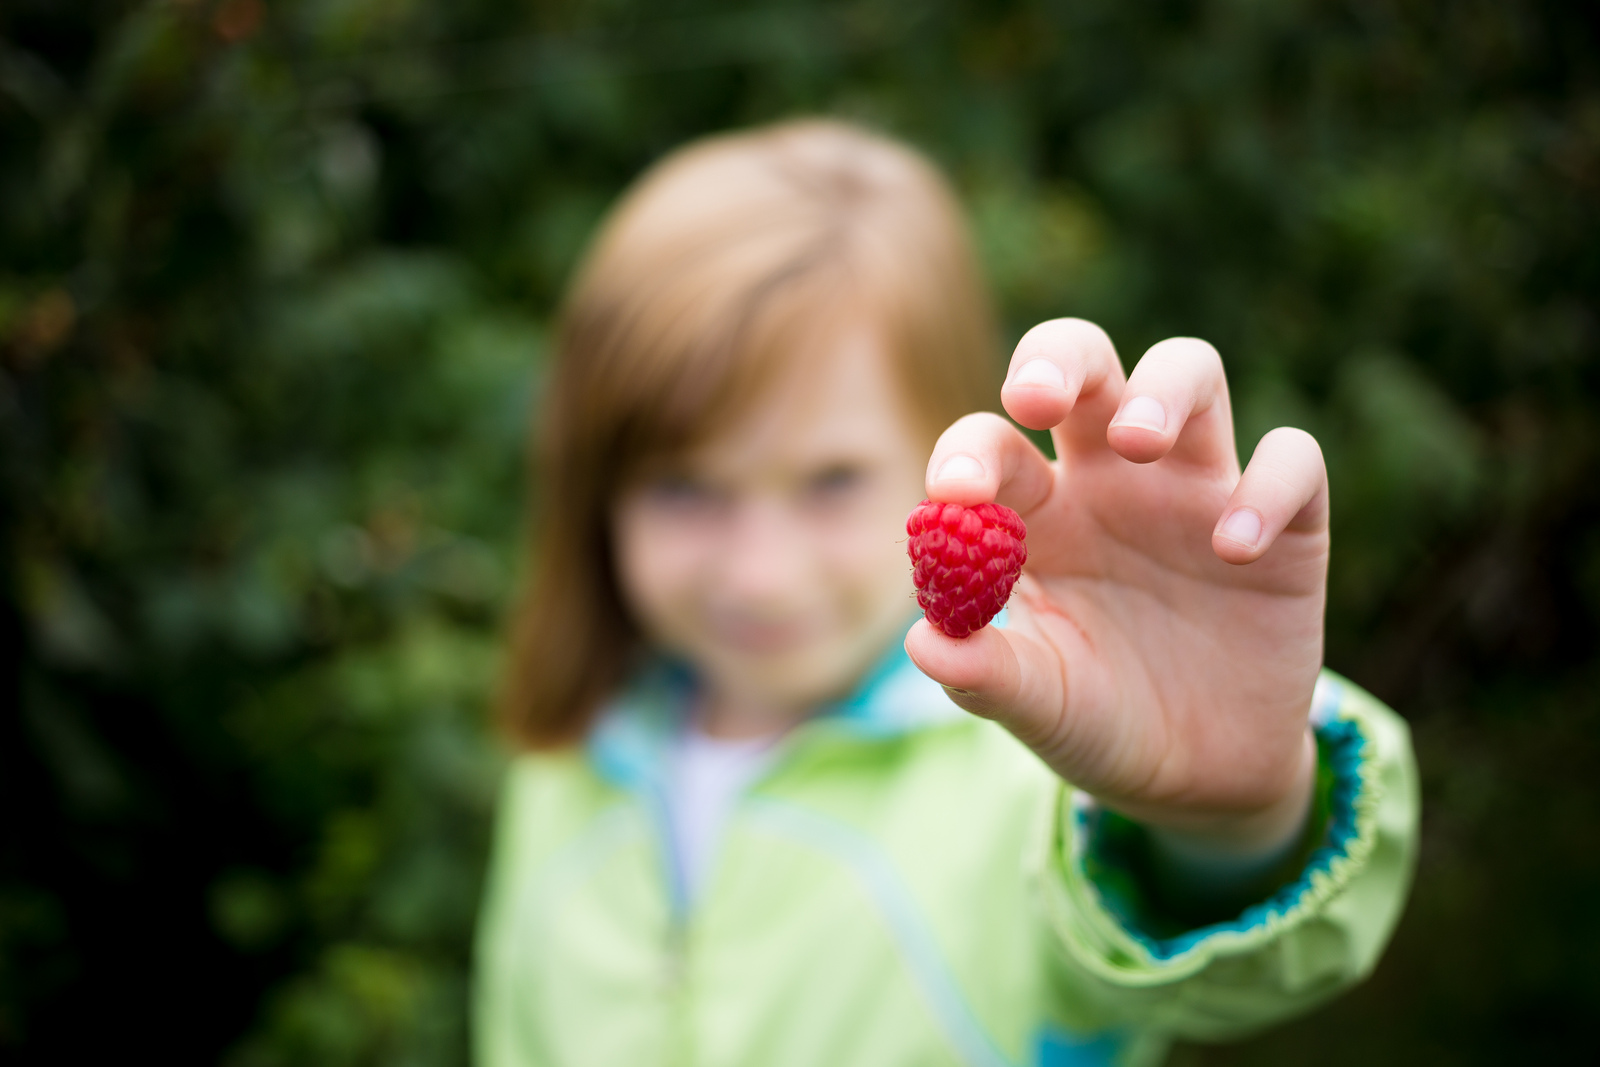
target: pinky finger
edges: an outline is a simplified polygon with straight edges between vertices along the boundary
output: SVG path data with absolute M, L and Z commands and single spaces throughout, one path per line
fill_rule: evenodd
M 1225 562 L 1243 565 L 1262 557 L 1286 529 L 1306 533 L 1321 533 L 1328 523 L 1328 487 L 1326 470 L 1320 447 L 1311 435 L 1299 429 L 1278 428 L 1263 437 L 1225 507 L 1213 533 L 1212 544 L 1215 554 Z

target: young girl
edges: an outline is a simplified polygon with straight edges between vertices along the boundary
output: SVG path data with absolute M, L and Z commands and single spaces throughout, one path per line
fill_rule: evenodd
M 1416 837 L 1416 782 L 1404 724 L 1365 694 L 1319 669 L 1328 545 L 1328 490 L 1316 442 L 1296 430 L 1269 433 L 1241 477 L 1221 361 L 1202 341 L 1157 344 L 1126 378 L 1106 335 L 1078 319 L 1041 324 L 1019 343 L 1000 400 L 1021 425 L 1052 430 L 1059 460 L 1051 463 L 1001 417 L 962 414 L 987 402 L 992 325 L 955 201 L 932 167 L 904 147 L 839 123 L 799 122 L 700 142 L 670 156 L 633 187 L 605 225 L 568 295 L 540 431 L 535 575 L 512 632 L 504 721 L 523 748 L 506 785 L 479 945 L 476 1054 L 483 1065 L 851 1065 L 1156 1063 L 1173 1037 L 1225 1038 L 1302 1011 L 1362 978 L 1374 965 L 1404 902 Z M 1006 618 L 960 641 L 915 621 L 903 521 L 924 493 L 938 502 L 1009 504 L 1027 521 L 1029 558 Z

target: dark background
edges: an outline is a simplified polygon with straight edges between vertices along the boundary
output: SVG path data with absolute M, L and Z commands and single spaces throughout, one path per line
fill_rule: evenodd
M 1241 450 L 1281 422 L 1313 430 L 1328 452 L 1335 511 L 1327 661 L 1404 712 L 1414 726 L 1427 799 L 1419 884 L 1393 947 L 1370 982 L 1331 1007 L 1239 1047 L 1181 1049 L 1184 1064 L 1577 1061 L 1593 1051 L 1584 1011 L 1600 1002 L 1600 714 L 1595 623 L 1600 604 L 1600 323 L 1600 41 L 1591 4 L 1374 0 L 712 3 L 365 0 L 4 1 L 0 29 L 0 1060 L 48 1064 L 146 1048 L 177 1064 L 453 1064 L 465 1058 L 466 967 L 498 757 L 482 725 L 499 617 L 518 568 L 522 443 L 554 298 L 590 227 L 625 181 L 665 150 L 702 132 L 808 111 L 853 116 L 911 139 L 948 166 L 970 207 L 1011 338 L 1044 316 L 1083 314 L 1108 327 L 1128 363 L 1163 335 L 1200 334 L 1222 350 L 1235 392 Z

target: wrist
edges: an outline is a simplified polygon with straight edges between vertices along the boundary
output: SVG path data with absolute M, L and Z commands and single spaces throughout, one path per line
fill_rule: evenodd
M 1141 820 L 1159 852 L 1181 867 L 1228 869 L 1270 868 L 1299 842 L 1311 809 L 1316 776 L 1317 755 L 1315 737 L 1308 726 L 1303 736 L 1289 784 L 1278 799 L 1262 808 L 1238 813 L 1209 813 L 1185 811 L 1150 813 Z
M 1222 818 L 1183 817 L 1164 824 L 1146 823 L 1152 872 L 1158 891 L 1176 910 L 1197 915 L 1203 913 L 1225 914 L 1270 892 L 1284 878 L 1286 866 L 1300 850 L 1313 805 L 1316 776 L 1316 743 L 1308 727 L 1291 785 L 1277 801 L 1261 810 Z

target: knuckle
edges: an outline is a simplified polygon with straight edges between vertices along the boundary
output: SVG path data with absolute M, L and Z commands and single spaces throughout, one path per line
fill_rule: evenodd
M 1159 342 L 1150 349 L 1147 356 L 1158 352 L 1178 363 L 1192 366 L 1221 367 L 1221 358 L 1214 346 L 1202 339 L 1191 337 L 1172 337 Z
M 999 417 L 987 412 L 964 414 L 946 429 L 941 437 L 939 444 L 941 450 L 957 446 L 986 441 L 992 438 L 998 429 L 996 423 L 1005 423 Z
M 1019 357 L 1026 353 L 1031 356 L 1044 354 L 1048 351 L 1059 347 L 1061 342 L 1069 340 L 1073 332 L 1068 324 L 1072 320 L 1056 319 L 1039 323 L 1028 330 L 1018 342 L 1016 352 Z
M 1170 338 L 1157 343 L 1148 350 L 1135 369 L 1135 375 L 1148 381 L 1153 375 L 1158 381 L 1166 381 L 1179 388 L 1200 391 L 1220 391 L 1226 388 L 1224 371 L 1220 355 L 1208 342 L 1194 338 Z
M 1028 330 L 1019 341 L 1014 351 L 1011 362 L 1013 366 L 1037 358 L 1047 358 L 1065 369 L 1077 364 L 1102 362 L 1108 359 L 1115 363 L 1115 350 L 1109 335 L 1099 326 L 1087 320 L 1075 318 L 1058 318 L 1039 323 Z
M 1294 427 L 1278 427 L 1264 435 L 1260 448 L 1268 449 L 1268 455 L 1280 457 L 1282 462 L 1289 462 L 1316 470 L 1324 468 L 1324 457 L 1319 443 L 1313 435 L 1302 429 Z

